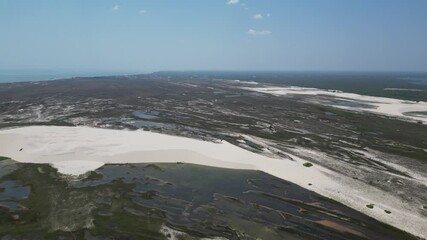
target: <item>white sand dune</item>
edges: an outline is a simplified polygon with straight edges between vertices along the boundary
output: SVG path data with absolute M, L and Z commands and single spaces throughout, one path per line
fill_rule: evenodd
M 341 106 L 329 104 L 328 105 L 339 108 L 356 111 L 363 111 L 396 117 L 404 119 L 427 123 L 427 116 L 417 115 L 404 115 L 404 113 L 411 112 L 427 112 L 427 102 L 416 102 L 390 98 L 361 95 L 352 93 L 347 93 L 339 91 L 331 91 L 313 88 L 307 88 L 291 86 L 287 87 L 244 87 L 243 89 L 279 96 L 282 95 L 294 94 L 313 95 L 321 95 L 334 97 L 346 101 L 353 101 L 372 106 L 372 108 L 366 108 L 350 106 Z
M 104 164 L 113 163 L 184 162 L 226 168 L 260 170 L 280 178 L 294 183 L 341 202 L 344 204 L 382 221 L 421 237 L 427 238 L 426 227 L 427 221 L 417 208 L 383 191 L 316 165 L 308 168 L 303 166 L 304 160 L 289 154 L 295 160 L 271 158 L 248 151 L 224 141 L 220 143 L 207 142 L 198 140 L 143 131 L 112 130 L 82 127 L 32 126 L 28 127 L 0 130 L 0 156 L 6 156 L 21 162 L 52 164 L 60 173 L 78 175 L 98 168 Z M 375 209 L 366 209 L 366 204 L 375 203 Z M 391 210 L 393 214 L 384 214 L 384 209 Z M 308 183 L 314 184 L 309 188 Z

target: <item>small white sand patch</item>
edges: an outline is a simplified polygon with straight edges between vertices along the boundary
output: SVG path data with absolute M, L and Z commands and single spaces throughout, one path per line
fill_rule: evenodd
M 366 105 L 372 106 L 372 108 L 366 108 L 354 106 L 343 106 L 331 104 L 325 104 L 338 108 L 356 111 L 363 111 L 407 119 L 427 123 L 427 121 L 425 117 L 413 115 L 406 115 L 403 113 L 412 112 L 423 112 L 427 111 L 427 102 L 422 102 L 408 101 L 397 99 L 382 97 L 378 97 L 362 95 L 351 93 L 347 93 L 336 90 L 325 90 L 313 88 L 307 88 L 291 86 L 289 87 L 243 87 L 243 89 L 279 96 L 283 95 L 294 94 L 328 96 L 339 98 L 342 100 L 352 101 Z
M 181 239 L 194 240 L 198 239 L 201 240 L 228 240 L 225 238 L 221 237 L 205 238 L 201 238 L 193 237 L 184 232 L 178 231 L 169 227 L 165 225 L 162 225 L 160 229 L 160 233 L 161 233 L 169 240 L 177 240 Z
M 253 81 L 249 81 L 235 80 L 228 80 L 235 83 L 246 84 L 253 85 L 257 85 L 260 83 Z
M 104 164 L 103 162 L 91 161 L 72 160 L 68 161 L 64 161 L 54 162 L 50 164 L 55 168 L 58 169 L 58 172 L 69 175 L 80 175 L 85 173 L 89 171 L 93 171 L 103 166 Z

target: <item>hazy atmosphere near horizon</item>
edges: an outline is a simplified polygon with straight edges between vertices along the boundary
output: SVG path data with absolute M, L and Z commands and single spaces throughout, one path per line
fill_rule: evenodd
M 59 1 L 53 0 L 27 1 L 20 0 L 0 0 L 0 70 L 53 70 L 89 72 L 124 73 L 147 72 L 163 70 L 266 70 L 327 71 L 331 70 L 368 71 L 427 71 L 427 13 L 427 0 L 360 0 L 356 1 L 326 0 L 321 1 L 313 0 L 188 0 L 184 1 L 168 0 L 92 0 Z

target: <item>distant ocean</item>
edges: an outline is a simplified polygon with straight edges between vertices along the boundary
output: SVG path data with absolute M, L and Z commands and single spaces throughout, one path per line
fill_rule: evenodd
M 20 82 L 37 81 L 51 80 L 62 79 L 77 77 L 85 77 L 104 76 L 121 75 L 138 74 L 135 72 L 119 72 L 97 71 L 57 71 L 43 70 L 45 71 L 39 70 L 0 70 L 0 83 Z
M 427 84 L 427 77 L 406 77 L 404 78 L 400 78 L 403 80 L 413 81 L 423 84 Z
M 420 84 L 427 84 L 427 73 L 373 73 L 353 72 L 355 73 L 347 72 L 318 72 L 270 72 L 266 71 L 262 72 L 240 71 L 187 71 L 175 72 L 156 72 L 158 73 L 167 75 L 171 73 L 176 74 L 185 74 L 205 75 L 214 78 L 225 78 L 238 79 L 250 81 L 295 84 L 303 81 L 315 81 L 313 82 L 336 80 L 344 80 L 351 76 L 353 80 L 359 78 L 363 80 L 365 77 L 376 76 L 387 76 L 393 79 L 398 79 L 406 81 L 416 82 Z M 79 77 L 86 77 L 142 74 L 145 72 L 135 72 L 130 71 L 126 72 L 112 71 L 78 70 L 4 70 L 0 69 L 0 83 L 39 81 L 52 80 Z

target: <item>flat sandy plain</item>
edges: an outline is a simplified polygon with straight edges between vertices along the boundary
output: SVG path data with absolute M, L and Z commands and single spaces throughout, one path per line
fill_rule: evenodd
M 419 114 L 408 115 L 407 113 L 422 113 L 427 111 L 427 102 L 417 101 L 410 101 L 390 98 L 382 97 L 360 95 L 360 94 L 349 93 L 333 90 L 325 90 L 313 88 L 307 88 L 290 86 L 288 87 L 246 87 L 245 89 L 268 94 L 272 94 L 278 96 L 297 94 L 302 95 L 329 96 L 334 98 L 335 101 L 341 101 L 348 104 L 335 104 L 332 102 L 319 101 L 319 103 L 353 111 L 364 111 L 408 120 L 417 121 L 424 123 L 427 123 L 427 115 Z
M 97 169 L 107 163 L 185 162 L 226 168 L 260 170 L 308 189 L 342 203 L 376 219 L 418 236 L 426 238 L 427 174 L 425 170 L 427 151 L 427 127 L 424 123 L 423 98 L 417 98 L 387 99 L 343 92 L 241 81 L 208 79 L 202 77 L 165 74 L 134 76 L 90 78 L 39 82 L 0 84 L 0 156 L 6 156 L 22 162 L 49 163 L 63 173 L 76 175 Z M 311 167 L 303 166 L 308 162 L 313 163 Z
M 424 237 L 427 221 L 424 216 L 417 214 L 416 207 L 403 203 L 398 199 L 391 196 L 384 198 L 385 192 L 336 173 L 320 166 L 306 167 L 302 164 L 307 162 L 296 156 L 291 155 L 294 160 L 273 158 L 250 152 L 224 141 L 216 143 L 144 131 L 111 130 L 83 127 L 34 126 L 9 129 L 0 131 L 0 155 L 10 157 L 20 162 L 39 163 L 49 163 L 63 174 L 79 175 L 98 168 L 107 163 L 136 163 L 159 162 L 182 162 L 226 168 L 259 170 L 307 188 L 308 183 L 314 183 L 310 189 L 323 195 L 339 201 L 353 208 L 384 222 L 419 236 Z M 365 207 L 369 203 L 375 203 L 375 209 L 369 209 Z M 391 210 L 393 214 L 386 214 L 383 210 Z M 427 182 L 423 177 L 420 181 Z

